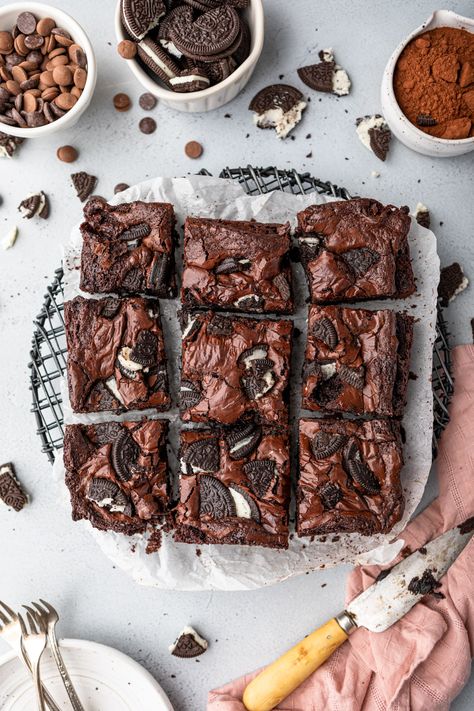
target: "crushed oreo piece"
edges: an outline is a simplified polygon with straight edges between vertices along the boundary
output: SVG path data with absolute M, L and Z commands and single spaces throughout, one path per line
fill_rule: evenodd
M 371 116 L 360 117 L 356 121 L 356 128 L 358 136 L 362 143 L 377 156 L 380 160 L 385 161 L 388 153 L 392 135 L 389 126 L 383 117 L 379 113 Z
M 18 137 L 9 135 L 5 133 L 0 131 L 0 157 L 7 157 L 11 158 L 14 154 L 19 146 L 23 143 L 25 139 Z
M 417 223 L 424 227 L 428 229 L 430 228 L 430 214 L 429 210 L 426 206 L 419 202 L 416 207 L 415 214 L 415 218 Z
M 133 475 L 133 470 L 136 464 L 140 451 L 139 447 L 133 438 L 128 429 L 124 428 L 112 443 L 111 460 L 118 479 L 125 482 L 130 480 Z
M 284 274 L 277 274 L 273 279 L 273 284 L 277 289 L 281 297 L 285 301 L 290 300 L 291 296 L 291 291 L 290 286 L 287 279 Z
M 460 293 L 466 289 L 469 283 L 468 279 L 464 275 L 463 270 L 459 263 L 456 262 L 441 269 L 439 285 L 438 286 L 438 295 L 441 301 L 441 305 L 444 307 L 448 306 Z
M 120 434 L 122 430 L 122 426 L 117 422 L 107 422 L 105 423 L 97 423 L 94 428 L 95 441 L 101 446 L 108 444 L 114 441 Z
M 313 391 L 312 397 L 321 407 L 325 408 L 339 396 L 343 389 L 343 384 L 336 373 L 325 380 L 320 381 Z
M 365 373 L 363 365 L 358 368 L 350 368 L 344 364 L 339 368 L 338 374 L 341 380 L 352 387 L 362 391 L 365 385 Z
M 112 319 L 116 316 L 120 309 L 121 304 L 120 300 L 110 297 L 102 300 L 102 307 L 100 311 L 100 315 L 108 319 Z
M 312 332 L 315 337 L 327 345 L 331 350 L 335 349 L 338 343 L 338 337 L 336 329 L 332 321 L 328 317 L 324 317 L 317 320 L 312 328 Z
M 380 483 L 372 471 L 365 462 L 361 461 L 360 458 L 349 458 L 346 463 L 349 475 L 364 491 L 370 494 L 377 494 L 380 490 Z
M 243 465 L 243 471 L 249 480 L 251 489 L 258 498 L 262 499 L 267 493 L 275 476 L 276 464 L 273 460 L 253 460 Z
M 439 597 L 439 593 L 436 594 L 438 588 L 441 587 L 441 583 L 434 578 L 433 573 L 430 569 L 426 569 L 423 573 L 421 577 L 416 576 L 408 583 L 408 590 L 415 595 L 420 595 L 435 594 L 436 597 Z
M 18 512 L 22 510 L 28 502 L 28 497 L 16 476 L 14 465 L 11 463 L 0 465 L 0 499 L 9 507 Z
M 168 284 L 168 272 L 170 264 L 169 255 L 164 252 L 156 256 L 150 273 L 149 281 L 150 287 L 156 290 L 161 290 Z
M 139 292 L 143 290 L 145 286 L 144 282 L 144 278 L 142 272 L 138 267 L 134 267 L 128 271 L 123 280 L 122 285 L 124 289 L 132 293 Z
M 248 456 L 255 450 L 259 443 L 262 435 L 262 430 L 260 426 L 250 422 L 248 423 L 241 423 L 236 425 L 226 433 L 225 438 L 229 451 L 230 458 L 235 460 L 244 458 Z
M 130 357 L 134 362 L 138 363 L 144 367 L 148 367 L 156 365 L 158 357 L 158 339 L 155 333 L 148 330 L 141 330 L 138 334 L 135 344 L 130 352 Z
M 365 275 L 370 268 L 380 260 L 380 254 L 368 248 L 358 248 L 356 249 L 348 250 L 341 255 L 344 261 L 356 275 L 359 278 Z
M 81 202 L 85 202 L 93 193 L 97 184 L 97 177 L 89 174 L 83 171 L 77 173 L 71 174 L 71 179 L 77 195 Z
M 46 220 L 49 215 L 49 203 L 47 195 L 41 191 L 38 193 L 33 193 L 29 195 L 22 201 L 18 207 L 18 209 L 24 218 L 31 219 L 36 216 Z
M 182 380 L 181 384 L 180 393 L 180 405 L 182 409 L 188 409 L 196 405 L 200 402 L 202 398 L 201 391 L 190 381 Z
M 336 433 L 332 433 L 325 431 L 319 431 L 315 436 L 311 442 L 311 448 L 314 458 L 317 460 L 325 459 L 331 456 L 341 449 L 346 440 L 346 436 Z
M 334 509 L 339 502 L 343 499 L 343 493 L 341 489 L 337 483 L 328 482 L 323 485 L 319 491 L 319 495 L 322 503 L 325 510 L 330 510 Z
M 227 274 L 246 271 L 251 267 L 251 261 L 243 257 L 227 257 L 215 267 L 215 275 Z
M 207 515 L 214 519 L 218 519 L 235 516 L 236 513 L 234 501 L 228 487 L 215 477 L 208 475 L 203 475 L 199 477 L 199 484 L 200 500 L 199 513 L 200 517 Z
M 113 513 L 120 513 L 130 517 L 133 513 L 132 505 L 129 499 L 115 482 L 105 478 L 99 477 L 92 479 L 88 487 L 87 494 L 87 498 L 101 508 L 104 508 Z
M 231 335 L 232 331 L 232 322 L 231 318 L 216 313 L 213 316 L 207 327 L 207 331 L 210 335 L 223 336 L 227 336 Z
M 204 653 L 208 647 L 207 641 L 200 636 L 192 627 L 186 626 L 173 644 L 168 648 L 172 655 L 181 658 L 194 658 Z
M 432 117 L 426 114 L 419 114 L 416 119 L 416 122 L 418 126 L 426 127 L 429 126 L 433 126 L 437 125 L 437 120 Z
M 184 463 L 190 466 L 193 473 L 197 471 L 201 472 L 210 473 L 217 472 L 220 467 L 220 454 L 219 443 L 217 439 L 213 437 L 194 441 L 189 444 L 184 451 L 182 457 Z
M 140 223 L 133 226 L 123 231 L 118 237 L 120 240 L 127 241 L 133 241 L 140 240 L 150 234 L 151 230 L 150 226 L 146 223 Z
M 297 70 L 299 77 L 306 85 L 315 90 L 328 93 L 332 93 L 338 96 L 343 96 L 349 94 L 351 83 L 346 71 L 343 68 L 336 64 L 332 49 L 327 49 L 319 52 L 320 63 L 315 64 L 303 67 Z

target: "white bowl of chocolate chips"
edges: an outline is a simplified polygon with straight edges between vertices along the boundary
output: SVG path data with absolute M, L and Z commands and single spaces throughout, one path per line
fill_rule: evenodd
M 118 0 L 114 25 L 118 43 L 126 41 L 129 58 L 123 60 L 145 89 L 169 106 L 182 112 L 204 112 L 218 108 L 235 98 L 248 82 L 255 68 L 263 48 L 264 34 L 264 16 L 262 0 L 230 0 L 226 3 L 213 0 L 183 0 L 179 3 L 168 0 L 143 0 L 143 12 L 137 13 L 138 0 Z
M 90 104 L 96 84 L 96 63 L 92 46 L 82 27 L 69 15 L 56 7 L 36 2 L 21 2 L 0 7 L 0 75 L 2 85 L 0 89 L 0 131 L 15 136 L 26 138 L 39 137 L 73 126 Z

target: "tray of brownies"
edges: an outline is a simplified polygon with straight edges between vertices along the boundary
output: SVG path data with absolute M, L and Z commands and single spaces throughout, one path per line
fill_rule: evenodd
M 64 259 L 64 310 L 68 357 L 63 389 L 65 426 L 64 459 L 55 458 L 54 475 L 63 494 L 69 494 L 73 520 L 82 520 L 108 556 L 141 583 L 175 589 L 246 589 L 267 585 L 317 568 L 357 560 L 390 561 L 404 542 L 391 543 L 420 502 L 430 468 L 433 418 L 431 371 L 439 265 L 434 234 L 413 220 L 407 210 L 364 198 L 344 200 L 277 192 L 251 197 L 236 183 L 206 176 L 174 179 L 156 178 L 119 193 L 109 202 L 94 196 L 85 204 L 83 224 L 74 228 Z

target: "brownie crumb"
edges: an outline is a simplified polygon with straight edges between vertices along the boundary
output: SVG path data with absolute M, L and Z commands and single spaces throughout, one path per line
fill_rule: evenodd
M 420 547 L 419 549 L 419 553 L 423 555 L 426 555 L 427 553 L 427 548 L 425 547 Z
M 456 262 L 441 269 L 439 286 L 438 287 L 438 295 L 441 301 L 441 305 L 445 307 L 456 298 L 457 295 L 467 288 L 469 282 L 465 276 L 462 268 L 459 263 Z
M 148 540 L 145 553 L 148 555 L 155 553 L 160 549 L 162 542 L 162 531 L 160 530 L 153 531 Z
M 408 590 L 416 595 L 420 595 L 435 594 L 438 599 L 441 593 L 437 593 L 437 590 L 442 584 L 435 579 L 431 570 L 430 569 L 426 569 L 421 577 L 416 576 L 408 583 Z

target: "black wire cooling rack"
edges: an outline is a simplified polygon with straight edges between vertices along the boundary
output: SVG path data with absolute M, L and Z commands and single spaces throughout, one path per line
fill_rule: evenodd
M 35 327 L 30 355 L 30 387 L 32 394 L 32 411 L 36 417 L 37 431 L 42 443 L 42 450 L 53 464 L 56 451 L 62 448 L 64 431 L 62 402 L 60 383 L 66 368 L 66 345 L 63 312 L 63 269 L 58 269 L 51 284 L 47 290 L 41 310 L 34 323 Z M 301 175 L 294 170 L 279 170 L 273 167 L 260 169 L 249 166 L 245 168 L 224 169 L 218 177 L 236 180 L 250 196 L 278 190 L 298 194 L 314 192 L 344 199 L 352 197 L 347 190 L 332 183 L 319 180 L 306 173 Z M 438 439 L 449 420 L 448 408 L 453 390 L 449 333 L 442 309 L 438 305 L 437 334 L 433 355 L 433 377 L 434 419 L 433 452 L 435 457 Z

